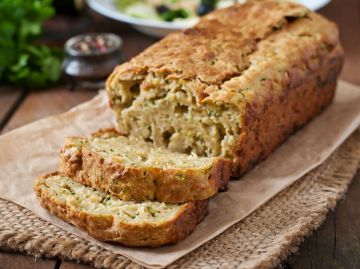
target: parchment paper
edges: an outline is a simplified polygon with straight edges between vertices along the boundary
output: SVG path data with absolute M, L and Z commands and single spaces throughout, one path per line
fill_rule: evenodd
M 245 217 L 278 193 L 325 160 L 360 124 L 360 88 L 344 82 L 339 82 L 335 102 L 321 115 L 291 138 L 265 161 L 240 180 L 231 182 L 229 190 L 219 194 L 210 201 L 210 213 L 190 236 L 178 244 L 154 249 L 146 248 L 132 248 L 100 242 L 92 238 L 80 230 L 48 214 L 46 210 L 42 209 L 35 197 L 33 190 L 33 180 L 40 175 L 56 170 L 58 161 L 58 153 L 66 135 L 86 135 L 101 128 L 114 126 L 115 120 L 112 112 L 107 106 L 106 94 L 102 91 L 93 99 L 76 107 L 64 114 L 43 119 L 12 131 L 0 137 L 0 197 L 16 203 L 32 211 L 42 218 L 74 234 L 106 248 L 116 253 L 121 254 L 145 266 L 153 268 L 161 268 L 173 262 L 222 232 L 232 225 Z

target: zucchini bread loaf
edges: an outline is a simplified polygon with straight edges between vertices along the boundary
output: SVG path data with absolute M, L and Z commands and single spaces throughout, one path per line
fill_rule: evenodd
M 215 195 L 219 189 L 225 189 L 230 177 L 231 161 L 218 157 L 198 157 L 181 153 L 172 152 L 167 149 L 156 147 L 151 143 L 124 136 L 112 129 L 101 130 L 89 137 L 68 137 L 61 151 L 59 171 L 81 183 L 112 195 L 123 200 L 133 200 L 138 201 L 155 200 L 170 203 L 180 203 L 206 199 Z
M 56 216 L 76 226 L 85 230 L 92 236 L 101 240 L 115 242 L 130 246 L 149 246 L 154 247 L 177 242 L 183 239 L 194 230 L 196 226 L 206 215 L 208 211 L 208 201 L 206 200 L 181 204 L 169 204 L 148 201 L 144 202 L 128 202 L 113 198 L 107 194 L 85 186 L 74 181 L 70 178 L 57 173 L 53 173 L 39 178 L 35 181 L 35 192 L 42 206 Z
M 258 162 L 265 158 L 293 132 L 322 111 L 333 99 L 337 78 L 343 64 L 343 52 L 340 44 L 336 25 L 323 17 L 295 3 L 263 0 L 250 2 L 216 11 L 202 18 L 195 27 L 168 36 L 128 62 L 117 67 L 106 83 L 110 105 L 116 113 L 120 130 L 130 135 L 174 151 L 201 156 L 220 156 L 233 160 L 232 175 L 237 176 L 245 172 Z

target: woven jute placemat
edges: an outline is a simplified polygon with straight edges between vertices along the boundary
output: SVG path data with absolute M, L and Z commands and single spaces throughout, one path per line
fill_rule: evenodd
M 345 193 L 360 164 L 360 130 L 357 131 L 321 165 L 300 179 L 243 220 L 239 222 L 223 233 L 168 267 L 171 268 L 273 268 L 283 259 L 297 250 L 298 244 L 315 229 L 321 225 L 329 210 L 334 209 L 336 203 Z M 29 254 L 35 256 L 56 257 L 88 264 L 100 268 L 139 268 L 142 267 L 120 255 L 115 254 L 101 247 L 94 245 L 36 217 L 32 212 L 13 203 L 0 199 L 0 248 Z

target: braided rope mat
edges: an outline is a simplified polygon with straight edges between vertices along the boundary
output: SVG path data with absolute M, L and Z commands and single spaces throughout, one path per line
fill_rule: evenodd
M 323 222 L 329 210 L 334 209 L 336 203 L 344 194 L 360 163 L 360 130 L 358 130 L 335 152 L 323 164 L 306 175 L 291 186 L 279 194 L 242 221 L 234 225 L 222 234 L 210 241 L 191 253 L 169 266 L 169 268 L 273 268 L 283 259 L 297 250 L 297 245 Z M 36 217 L 32 212 L 13 203 L 0 199 L 0 249 L 16 251 L 36 256 L 55 257 L 81 262 L 100 268 L 123 269 L 140 268 L 142 267 L 120 255 L 115 254 L 101 247 L 97 246 L 60 229 L 53 225 Z

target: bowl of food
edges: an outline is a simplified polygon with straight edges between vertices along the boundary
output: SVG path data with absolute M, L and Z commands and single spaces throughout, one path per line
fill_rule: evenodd
M 136 29 L 141 32 L 154 37 L 162 37 L 173 31 L 185 29 L 190 27 L 197 23 L 199 17 L 213 10 L 230 6 L 236 3 L 243 3 L 247 0 L 87 0 L 88 6 L 95 11 L 109 18 L 129 24 Z M 316 10 L 328 4 L 331 0 L 296 0 L 312 10 Z

